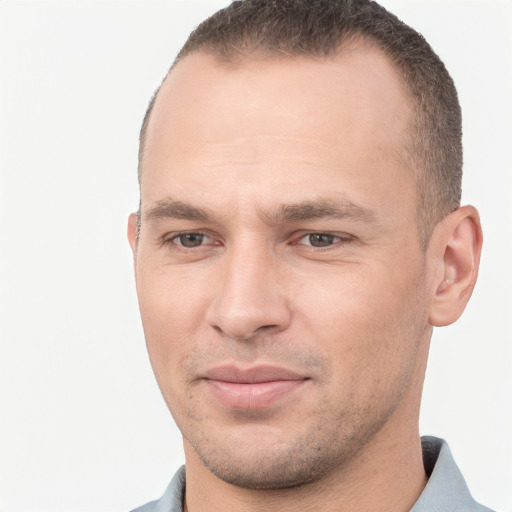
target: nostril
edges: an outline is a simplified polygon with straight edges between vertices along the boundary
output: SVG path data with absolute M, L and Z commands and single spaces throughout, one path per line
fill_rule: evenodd
M 290 323 L 291 313 L 287 300 L 265 282 L 269 275 L 264 276 L 259 272 L 246 272 L 229 274 L 227 279 L 222 281 L 221 285 L 209 304 L 206 314 L 206 321 L 215 331 L 227 339 L 240 340 L 250 340 L 257 334 L 269 333 L 287 329 Z
M 275 330 L 278 326 L 274 324 L 270 324 L 268 325 L 264 325 L 260 327 L 256 330 L 256 332 L 260 331 L 264 331 Z
M 245 333 L 242 332 L 242 330 L 228 329 L 226 325 L 225 329 L 217 325 L 212 326 L 215 331 L 224 338 L 228 338 L 232 340 L 247 342 L 253 341 L 259 334 L 269 334 L 272 332 L 279 330 L 279 326 L 275 324 L 270 324 L 266 325 L 263 325 L 253 330 L 249 330 Z

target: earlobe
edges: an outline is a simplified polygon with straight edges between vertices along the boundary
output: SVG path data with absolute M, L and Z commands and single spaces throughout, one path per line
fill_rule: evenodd
M 138 219 L 137 214 L 132 213 L 129 217 L 127 230 L 128 240 L 133 253 L 135 259 L 136 255 L 138 238 Z
M 436 252 L 434 256 L 440 264 L 435 277 L 430 313 L 430 323 L 434 326 L 444 326 L 455 322 L 463 312 L 474 288 L 477 278 L 483 237 L 478 212 L 473 206 L 463 206 L 450 214 L 437 226 L 434 235 L 436 239 L 432 249 Z

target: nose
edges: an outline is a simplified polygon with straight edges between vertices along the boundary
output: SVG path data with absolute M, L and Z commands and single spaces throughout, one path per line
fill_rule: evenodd
M 215 282 L 218 286 L 208 309 L 206 317 L 208 324 L 227 337 L 238 340 L 249 340 L 259 334 L 280 332 L 285 330 L 289 327 L 291 319 L 291 311 L 283 289 L 279 284 L 282 264 L 277 258 L 268 251 L 259 249 L 250 246 L 233 250 L 222 258 L 222 266 Z

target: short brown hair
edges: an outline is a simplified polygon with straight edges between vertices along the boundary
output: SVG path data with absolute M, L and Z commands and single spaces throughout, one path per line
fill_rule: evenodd
M 211 53 L 222 62 L 231 62 L 242 59 L 255 51 L 271 56 L 307 56 L 318 58 L 334 56 L 344 44 L 359 39 L 371 42 L 388 57 L 400 75 L 413 101 L 414 113 L 410 134 L 406 142 L 408 161 L 417 180 L 418 194 L 418 226 L 422 243 L 426 248 L 433 226 L 460 205 L 462 170 L 462 143 L 461 112 L 454 83 L 442 62 L 422 36 L 374 1 L 368 0 L 238 0 L 208 18 L 191 33 L 169 71 L 183 58 L 194 52 Z M 148 107 L 141 130 L 139 152 L 139 180 L 142 167 L 142 161 L 147 128 L 158 91 L 157 90 Z

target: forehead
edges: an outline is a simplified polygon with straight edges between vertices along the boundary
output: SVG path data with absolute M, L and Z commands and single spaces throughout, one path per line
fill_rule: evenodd
M 162 86 L 148 125 L 141 183 L 142 202 L 159 200 L 167 191 L 163 184 L 171 174 L 200 187 L 205 176 L 211 181 L 234 180 L 244 184 L 244 188 L 267 186 L 284 173 L 292 179 L 294 174 L 308 168 L 307 178 L 301 182 L 303 188 L 315 185 L 316 178 L 323 182 L 338 178 L 338 171 L 368 187 L 375 187 L 377 177 L 390 181 L 402 160 L 411 111 L 409 100 L 397 73 L 382 52 L 367 44 L 360 43 L 344 49 L 333 59 L 289 58 L 260 58 L 256 55 L 230 64 L 221 63 L 215 57 L 202 53 L 190 54 L 174 68 Z M 177 195 L 171 186 L 168 195 Z

